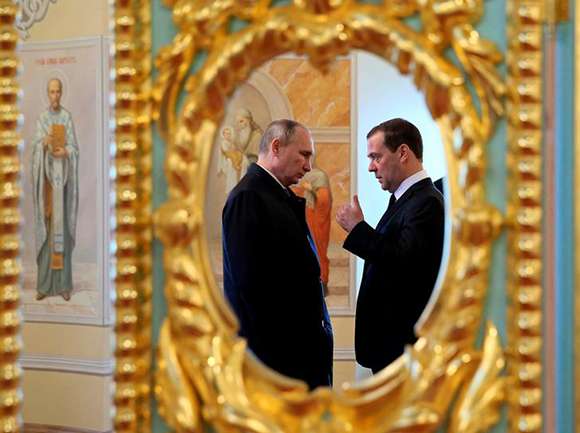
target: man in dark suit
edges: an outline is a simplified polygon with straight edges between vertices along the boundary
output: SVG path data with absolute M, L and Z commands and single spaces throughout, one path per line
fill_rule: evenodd
M 392 119 L 373 128 L 367 136 L 369 171 L 375 174 L 383 190 L 391 192 L 390 204 L 375 229 L 366 223 L 357 196 L 354 196 L 353 205 L 342 205 L 337 215 L 337 222 L 349 233 L 344 243 L 344 248 L 365 260 L 362 280 L 357 302 L 355 329 L 355 352 L 358 363 L 371 369 L 375 373 L 384 368 L 403 353 L 405 345 L 415 343 L 414 325 L 427 304 L 437 277 L 442 255 L 444 224 L 444 208 L 442 195 L 436 189 L 422 166 L 423 150 L 421 135 L 415 126 L 403 119 Z
M 297 183 L 311 168 L 311 159 L 314 151 L 311 133 L 298 122 L 282 119 L 271 123 L 262 137 L 257 164 L 252 164 L 247 173 L 229 195 L 222 214 L 223 225 L 224 287 L 225 293 L 240 322 L 240 335 L 247 338 L 249 347 L 266 365 L 283 374 L 306 381 L 311 388 L 332 385 L 333 333 L 323 295 L 320 267 L 314 243 L 305 219 L 305 200 L 295 195 L 288 187 Z

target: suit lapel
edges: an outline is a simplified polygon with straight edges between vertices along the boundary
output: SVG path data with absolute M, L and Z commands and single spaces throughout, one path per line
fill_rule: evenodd
M 376 230 L 379 231 L 388 223 L 391 218 L 403 205 L 414 193 L 430 183 L 431 179 L 429 177 L 418 182 L 413 185 L 393 204 L 383 215 L 381 219 L 377 225 Z
M 376 228 L 378 230 L 384 226 L 393 214 L 401 205 L 405 198 L 405 196 L 408 194 L 404 194 L 399 200 L 396 200 L 394 204 L 387 209 L 381 218 Z
M 306 236 L 306 240 L 310 247 L 319 266 L 320 264 L 317 252 L 314 241 L 306 221 L 305 212 L 305 200 L 301 197 L 296 196 L 294 192 L 290 189 L 288 189 L 290 196 L 285 198 L 286 203 L 287 203 L 294 217 Z
M 298 235 L 303 243 L 304 241 L 310 248 L 318 266 L 321 267 L 313 238 L 309 230 L 305 217 L 305 199 L 297 196 L 291 189 L 287 188 L 289 196 L 277 181 L 261 167 L 256 164 L 252 164 L 248 169 L 248 173 L 258 176 L 267 187 L 277 196 L 293 217 L 300 228 L 302 236 Z

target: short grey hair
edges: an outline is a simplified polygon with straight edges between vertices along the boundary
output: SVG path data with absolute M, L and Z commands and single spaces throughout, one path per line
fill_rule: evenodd
M 282 146 L 286 146 L 292 142 L 296 134 L 297 128 L 303 128 L 306 130 L 308 129 L 298 122 L 290 119 L 279 119 L 270 123 L 262 136 L 259 146 L 259 150 L 260 154 L 265 155 L 268 153 L 270 144 L 276 138 L 280 139 Z

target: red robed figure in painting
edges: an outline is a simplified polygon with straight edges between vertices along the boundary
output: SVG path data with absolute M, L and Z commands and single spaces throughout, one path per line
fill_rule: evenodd
M 328 294 L 329 272 L 329 267 L 328 250 L 330 234 L 331 220 L 332 198 L 329 180 L 325 172 L 317 168 L 313 168 L 312 171 L 308 172 L 297 186 L 294 188 L 296 193 L 300 195 L 306 199 L 306 219 L 309 227 L 314 239 L 321 267 L 321 276 L 325 294 Z

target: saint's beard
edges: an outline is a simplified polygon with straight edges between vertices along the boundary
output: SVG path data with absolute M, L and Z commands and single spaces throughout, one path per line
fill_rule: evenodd
M 241 150 L 245 150 L 249 143 L 250 138 L 252 131 L 251 127 L 249 125 L 247 126 L 237 130 L 236 137 L 236 143 Z

